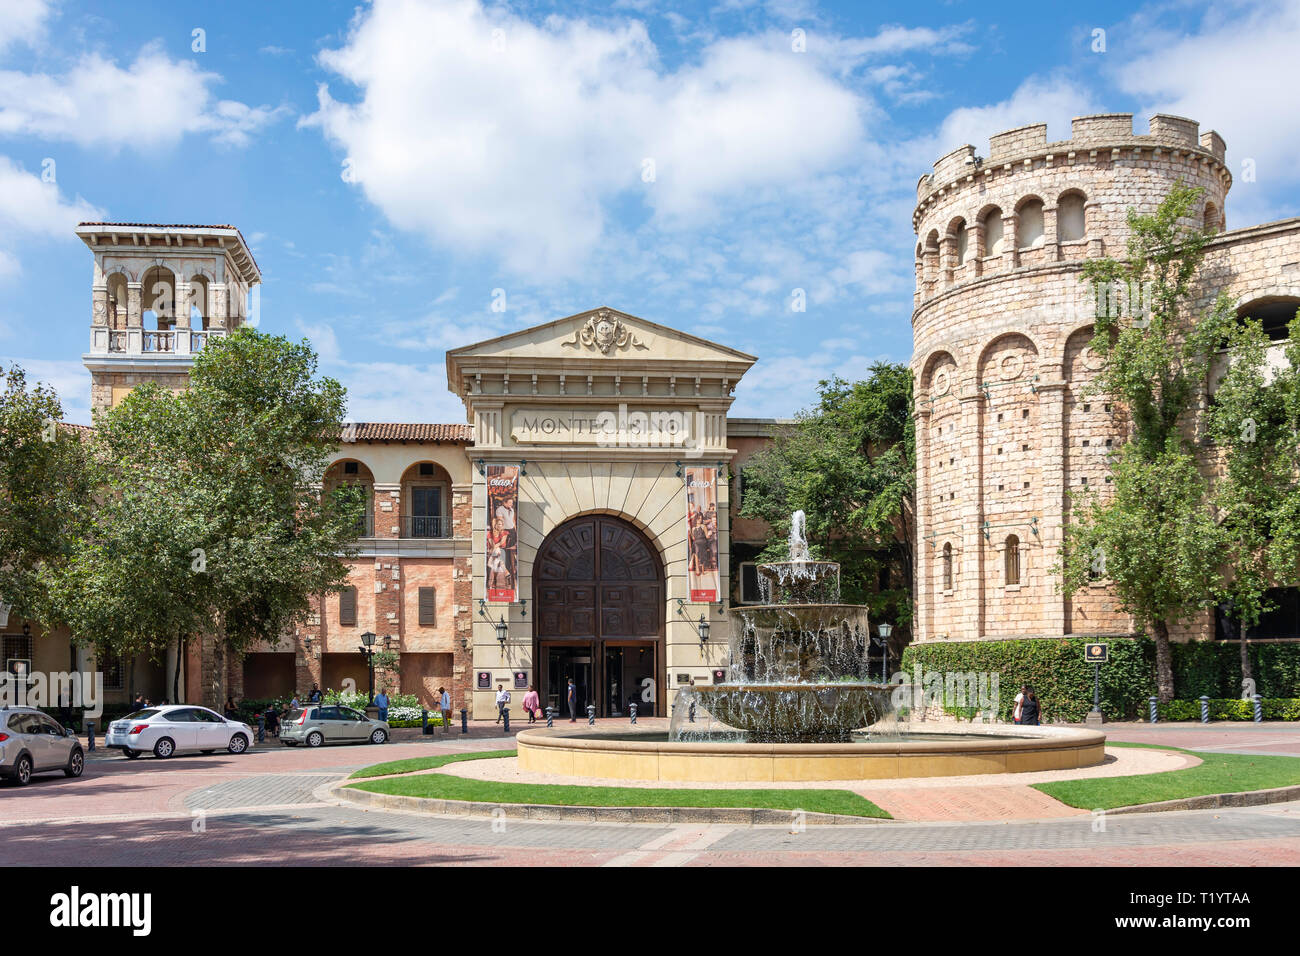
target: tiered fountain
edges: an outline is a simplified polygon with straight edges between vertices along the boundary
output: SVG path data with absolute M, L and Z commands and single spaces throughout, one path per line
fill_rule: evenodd
M 735 609 L 742 626 L 734 628 L 729 641 L 730 663 L 727 682 L 679 693 L 670 738 L 677 740 L 700 739 L 701 734 L 713 734 L 707 718 L 744 733 L 746 741 L 764 743 L 849 742 L 853 730 L 875 724 L 894 711 L 890 696 L 898 688 L 868 682 L 869 619 L 867 607 L 839 603 L 839 564 L 811 559 L 806 537 L 804 512 L 796 511 L 792 519 L 788 561 L 759 565 L 760 591 L 767 603 Z M 695 719 L 688 718 L 697 699 Z
M 1068 769 L 1097 765 L 1105 759 L 1103 733 L 1072 728 L 942 723 L 899 726 L 894 717 L 896 698 L 918 706 L 919 688 L 873 683 L 868 678 L 869 621 L 866 607 L 839 603 L 839 565 L 811 559 L 804 531 L 804 515 L 797 511 L 791 524 L 790 560 L 759 566 L 765 604 L 732 609 L 739 622 L 730 635 L 727 678 L 723 683 L 682 688 L 677 692 L 668 733 L 607 723 L 599 729 L 528 729 L 517 734 L 518 769 L 563 777 L 712 782 L 843 781 Z

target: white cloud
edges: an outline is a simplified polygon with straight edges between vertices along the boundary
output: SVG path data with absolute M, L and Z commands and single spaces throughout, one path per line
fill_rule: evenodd
M 39 382 L 52 387 L 57 394 L 61 404 L 65 421 L 81 424 L 91 424 L 89 401 L 91 386 L 90 374 L 79 360 L 51 360 L 0 354 L 0 368 L 7 368 L 14 363 L 25 370 L 29 387 Z
M 1166 112 L 1197 119 L 1204 129 L 1217 129 L 1226 140 L 1237 180 L 1230 195 L 1257 215 L 1277 215 L 1278 187 L 1293 187 L 1300 174 L 1295 158 L 1300 149 L 1300 113 L 1296 109 L 1296 90 L 1300 88 L 1300 58 L 1294 54 L 1300 43 L 1300 5 L 1292 0 L 1266 0 L 1262 2 L 1227 2 L 1210 6 L 1196 30 L 1166 27 L 1147 17 L 1137 16 L 1121 30 L 1112 30 L 1112 45 L 1132 39 L 1114 74 L 1119 88 L 1142 101 L 1145 113 Z M 1241 161 L 1248 158 L 1256 161 L 1258 187 L 1241 181 Z M 1294 196 L 1288 192 L 1283 201 L 1286 216 L 1296 214 Z M 1250 224 L 1253 218 L 1229 226 Z
M 980 107 L 965 107 L 954 110 L 944 120 L 936 136 L 926 140 L 924 148 L 931 151 L 928 163 L 962 145 L 975 145 L 977 154 L 986 155 L 990 136 L 1019 126 L 1047 122 L 1049 140 L 1069 139 L 1072 117 L 1102 111 L 1091 91 L 1062 75 L 1045 77 L 1031 77 L 1021 83 L 1009 98 L 1000 102 Z
M 10 46 L 19 44 L 34 46 L 43 41 L 46 35 L 47 21 L 52 14 L 55 6 L 54 0 L 5 0 L 0 15 L 0 54 Z
M 80 221 L 103 219 L 104 214 L 100 209 L 78 197 L 69 201 L 62 196 L 56 184 L 43 182 L 38 175 L 28 172 L 9 158 L 0 154 L 0 285 L 21 273 L 21 264 L 15 253 L 21 249 L 25 240 L 49 238 L 71 240 L 75 226 Z
M 211 90 L 221 79 L 217 74 L 201 71 L 193 62 L 172 60 L 156 46 L 146 46 L 126 69 L 96 53 L 86 54 L 64 75 L 0 70 L 0 134 L 18 134 L 73 142 L 83 147 L 130 148 L 140 151 L 173 145 L 188 133 L 208 134 L 217 142 L 234 146 L 246 145 L 250 136 L 284 114 L 284 108 L 252 107 L 230 100 L 215 101 Z
M 641 22 L 599 25 L 552 16 L 539 26 L 468 0 L 432 6 L 407 0 L 380 0 L 357 21 L 344 47 L 321 54 L 321 64 L 360 91 L 357 103 L 338 101 L 326 85 L 319 90 L 319 111 L 308 120 L 345 154 L 365 195 L 397 226 L 458 248 L 498 255 L 512 267 L 530 272 L 575 270 L 607 236 L 606 204 L 641 197 L 659 220 L 689 225 L 717 215 L 717 205 L 767 189 L 807 183 L 861 154 L 870 102 L 830 76 L 825 60 L 790 53 L 788 37 L 780 33 L 720 40 L 705 47 L 695 61 L 675 71 L 664 70 Z M 654 162 L 654 182 L 643 182 L 644 159 Z

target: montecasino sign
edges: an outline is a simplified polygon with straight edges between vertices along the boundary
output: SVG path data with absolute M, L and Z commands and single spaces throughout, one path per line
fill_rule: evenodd
M 511 437 L 515 444 L 571 444 L 613 447 L 692 447 L 697 430 L 692 427 L 693 412 L 676 409 L 671 410 L 629 406 L 621 404 L 614 408 L 523 408 L 515 410 L 511 417 Z

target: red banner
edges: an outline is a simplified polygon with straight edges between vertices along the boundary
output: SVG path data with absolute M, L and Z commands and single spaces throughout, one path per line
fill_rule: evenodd
M 485 578 L 487 601 L 494 603 L 515 603 L 518 599 L 517 526 L 516 515 L 518 500 L 519 465 L 486 465 L 487 498 L 487 520 L 485 558 Z
M 710 603 L 720 601 L 720 585 L 718 531 L 717 467 L 689 467 L 685 469 L 688 536 L 688 583 L 691 602 Z

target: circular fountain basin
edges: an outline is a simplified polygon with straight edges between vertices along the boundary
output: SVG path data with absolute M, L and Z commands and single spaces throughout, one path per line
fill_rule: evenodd
M 746 732 L 747 740 L 755 743 L 850 742 L 852 729 L 871 726 L 892 711 L 891 696 L 897 686 L 844 682 L 822 683 L 727 683 L 693 688 L 692 693 L 713 718 L 729 726 Z
M 602 731 L 539 728 L 520 731 L 516 737 L 519 767 L 527 771 L 611 779 L 705 782 L 754 782 L 891 779 L 1075 769 L 1098 765 L 1105 760 L 1105 735 L 1097 731 L 1070 727 L 942 724 L 932 727 L 915 727 L 903 734 L 859 742 L 785 743 L 669 741 L 661 731 L 629 732 L 625 726 Z

